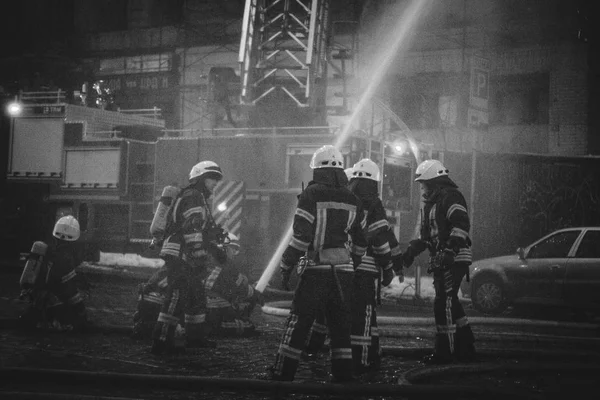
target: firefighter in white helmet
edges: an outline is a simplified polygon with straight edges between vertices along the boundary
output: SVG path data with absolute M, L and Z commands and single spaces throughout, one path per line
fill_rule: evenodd
M 283 288 L 287 288 L 292 270 L 297 266 L 297 271 L 300 276 L 274 365 L 270 369 L 271 379 L 287 381 L 293 380 L 305 347 L 308 333 L 319 309 L 323 309 L 329 330 L 331 347 L 331 368 L 333 380 L 339 382 L 353 380 L 351 343 L 350 342 L 352 283 L 354 272 L 354 264 L 358 265 L 366 249 L 367 242 L 361 226 L 364 216 L 360 200 L 347 189 L 342 155 L 335 147 L 328 145 L 320 148 L 313 155 L 310 166 L 313 170 L 313 179 L 298 197 L 298 203 L 294 218 L 292 237 L 282 256 L 280 267 Z M 347 245 L 350 237 L 353 244 Z
M 186 351 L 180 342 L 176 342 L 175 333 L 183 315 L 183 325 L 185 332 L 185 347 L 191 348 L 208 347 L 215 347 L 215 343 L 207 339 L 208 327 L 206 320 L 206 294 L 204 290 L 203 281 L 206 276 L 208 265 L 225 257 L 223 249 L 219 245 L 227 234 L 215 224 L 208 201 L 218 183 L 223 177 L 221 169 L 214 161 L 202 161 L 193 166 L 189 175 L 189 185 L 181 190 L 172 207 L 169 226 L 166 228 L 165 239 L 159 255 L 165 262 L 168 280 L 165 300 L 154 327 L 152 353 L 157 355 L 165 353 L 177 353 Z
M 52 231 L 53 243 L 50 247 L 43 242 L 35 242 L 30 253 L 20 280 L 21 296 L 29 301 L 29 306 L 20 319 L 24 327 L 41 327 L 56 330 L 75 330 L 82 331 L 89 328 L 86 310 L 83 297 L 78 288 L 75 270 L 76 266 L 76 250 L 75 242 L 80 238 L 80 227 L 77 219 L 69 215 L 58 219 Z
M 428 272 L 433 273 L 435 294 L 434 307 L 434 314 L 437 330 L 434 353 L 425 359 L 425 363 L 447 363 L 455 361 L 466 362 L 475 360 L 474 336 L 463 308 L 458 298 L 458 290 L 462 280 L 468 273 L 472 261 L 471 240 L 469 236 L 470 224 L 466 202 L 458 187 L 449 176 L 449 170 L 439 160 L 425 160 L 417 167 L 415 181 L 421 183 L 422 193 L 420 236 L 412 241 L 403 255 L 404 266 L 408 267 L 413 263 L 416 256 L 428 248 L 430 256 Z
M 388 223 L 386 212 L 380 199 L 378 186 L 381 179 L 379 167 L 370 159 L 366 158 L 359 161 L 350 169 L 345 170 L 351 174 L 348 187 L 362 202 L 366 216 L 365 230 L 368 243 L 367 251 L 360 264 L 355 270 L 354 283 L 352 337 L 351 338 L 354 367 L 354 371 L 358 374 L 377 368 L 380 364 L 380 351 L 376 308 L 379 302 L 379 295 L 381 286 L 388 286 L 394 277 L 394 268 L 401 272 L 402 261 L 400 247 L 396 238 Z M 319 315 L 312 327 L 307 353 L 311 353 L 323 348 L 326 335 L 326 328 Z
M 380 350 L 376 308 L 380 300 L 379 294 L 382 286 L 389 286 L 394 277 L 394 265 L 401 266 L 401 254 L 398 242 L 388 222 L 386 212 L 379 194 L 379 184 L 381 177 L 379 167 L 370 159 L 366 158 L 357 162 L 353 167 L 353 177 L 348 187 L 362 202 L 366 216 L 366 223 L 364 227 L 368 243 L 366 254 L 355 272 L 354 285 L 352 341 L 353 358 L 355 371 L 360 373 L 377 368 L 380 364 Z

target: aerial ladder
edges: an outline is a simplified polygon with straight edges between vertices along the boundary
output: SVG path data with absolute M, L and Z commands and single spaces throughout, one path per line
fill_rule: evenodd
M 240 64 L 241 78 L 240 105 L 252 108 L 270 102 L 280 102 L 282 98 L 313 116 L 319 112 L 319 106 L 324 104 L 327 69 L 326 55 L 329 26 L 329 0 L 246 0 L 238 60 Z

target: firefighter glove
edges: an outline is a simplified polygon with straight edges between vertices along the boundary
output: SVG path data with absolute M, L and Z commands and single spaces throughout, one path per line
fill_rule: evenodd
M 411 252 L 408 251 L 402 254 L 402 263 L 404 267 L 405 268 L 409 268 L 412 264 L 414 261 L 414 257 Z
M 218 262 L 222 264 L 226 262 L 227 260 L 227 254 L 225 249 L 223 246 L 219 246 L 216 242 L 212 241 L 208 243 L 208 249 L 209 251 Z
M 393 270 L 391 267 L 382 271 L 382 278 L 381 282 L 382 286 L 386 287 L 390 285 L 395 275 Z
M 402 273 L 403 263 L 403 256 L 402 254 L 398 254 L 398 255 L 392 258 L 392 268 L 396 274 L 400 274 Z
M 452 266 L 450 265 L 454 264 L 455 258 L 455 252 L 451 249 L 446 248 L 443 251 L 441 262 L 441 265 L 446 268 Z

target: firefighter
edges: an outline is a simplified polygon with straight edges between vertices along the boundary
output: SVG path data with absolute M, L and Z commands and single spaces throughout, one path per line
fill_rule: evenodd
M 181 190 L 172 207 L 170 221 L 159 256 L 164 260 L 167 271 L 167 284 L 166 297 L 153 330 L 153 344 L 151 350 L 152 354 L 175 353 L 183 352 L 186 348 L 195 348 L 216 347 L 215 343 L 207 339 L 208 329 L 206 318 L 206 295 L 203 282 L 209 265 L 217 260 L 222 261 L 226 255 L 218 244 L 225 234 L 215 223 L 209 205 L 208 200 L 223 175 L 220 167 L 212 161 L 202 161 L 192 167 L 189 176 L 189 185 Z M 178 327 L 182 313 L 185 333 L 185 345 L 175 336 L 175 331 L 182 331 Z
M 314 153 L 310 165 L 313 171 L 313 179 L 299 196 L 293 224 L 293 235 L 282 256 L 280 270 L 284 289 L 288 287 L 293 267 L 298 266 L 299 280 L 274 365 L 270 369 L 272 380 L 293 381 L 306 342 L 308 333 L 319 309 L 324 310 L 330 337 L 332 382 L 353 381 L 351 343 L 350 345 L 352 281 L 354 273 L 354 266 L 359 264 L 367 244 L 361 225 L 364 215 L 360 200 L 347 189 L 341 153 L 333 146 L 327 145 L 320 148 Z
M 316 315 L 315 320 L 312 325 L 308 335 L 307 344 L 305 351 L 307 356 L 311 356 L 321 351 L 325 350 L 324 344 L 327 337 L 327 327 L 325 319 L 325 314 L 323 310 L 319 310 Z M 350 167 L 343 170 L 347 180 L 346 185 L 352 179 L 353 169 L 354 168 Z
M 471 240 L 469 236 L 470 224 L 466 202 L 458 187 L 449 176 L 449 170 L 438 160 L 425 160 L 417 168 L 415 181 L 420 183 L 423 199 L 421 208 L 420 237 L 411 241 L 403 255 L 403 263 L 406 268 L 413 263 L 416 256 L 428 248 L 430 256 L 428 273 L 433 273 L 435 296 L 433 309 L 437 331 L 435 339 L 434 353 L 424 359 L 425 363 L 442 364 L 456 361 L 465 362 L 472 361 L 475 357 L 474 336 L 463 308 L 458 298 L 458 291 L 461 281 L 468 273 L 472 261 Z
M 75 255 L 76 251 L 75 242 L 80 238 L 80 227 L 77 219 L 70 215 L 61 217 L 55 224 L 52 234 L 54 238 L 52 246 L 48 246 L 43 242 L 35 242 L 27 261 L 20 281 L 21 297 L 29 300 L 29 306 L 20 319 L 24 327 L 40 327 L 60 331 L 71 330 L 82 331 L 89 328 L 86 310 L 83 297 L 77 286 Z
M 394 271 L 392 261 L 392 254 L 397 265 L 401 264 L 400 249 L 397 241 L 389 225 L 386 213 L 379 195 L 380 169 L 371 159 L 365 158 L 356 163 L 353 168 L 352 178 L 349 184 L 349 188 L 362 202 L 365 211 L 366 219 L 365 230 L 368 243 L 366 254 L 355 271 L 354 286 L 352 336 L 351 337 L 354 366 L 355 372 L 360 373 L 377 368 L 380 364 L 380 350 L 376 308 L 380 300 L 380 294 L 381 286 L 388 286 L 394 278 Z

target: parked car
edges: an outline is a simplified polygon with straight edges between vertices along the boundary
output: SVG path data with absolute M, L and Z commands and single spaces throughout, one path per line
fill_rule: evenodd
M 521 303 L 568 306 L 576 308 L 595 309 L 600 308 L 600 227 L 577 227 L 557 230 L 545 236 L 526 247 L 517 249 L 516 254 L 475 261 L 470 268 L 470 282 L 462 281 L 461 290 L 463 297 L 471 298 L 473 306 L 478 310 L 487 314 L 500 314 L 509 306 Z

